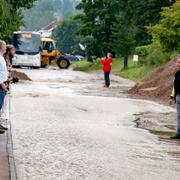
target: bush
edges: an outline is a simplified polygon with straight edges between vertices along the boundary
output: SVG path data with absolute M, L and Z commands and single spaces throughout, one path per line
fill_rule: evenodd
M 180 55 L 180 51 L 174 51 L 172 52 L 171 52 L 169 56 L 171 58 L 169 59 L 174 59 L 179 53 Z
M 168 54 L 167 53 L 163 53 L 160 49 L 154 49 L 146 56 L 145 60 L 146 64 L 151 65 L 153 65 L 158 66 L 163 64 L 166 63 L 169 59 L 170 58 Z
M 80 71 L 90 71 L 102 69 L 102 67 L 101 60 L 99 59 L 94 62 L 82 61 L 80 61 L 73 63 L 72 68 L 73 70 Z
M 146 46 L 142 46 L 136 47 L 135 52 L 140 56 L 146 56 L 150 53 L 151 47 L 151 45 L 144 45 Z

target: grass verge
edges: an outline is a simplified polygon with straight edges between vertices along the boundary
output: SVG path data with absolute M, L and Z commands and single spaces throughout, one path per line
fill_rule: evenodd
M 115 58 L 113 59 L 112 74 L 114 71 L 117 76 L 117 74 L 125 78 L 127 78 L 136 82 L 138 82 L 150 75 L 157 67 L 145 65 L 141 65 L 139 64 L 135 65 L 131 58 L 129 58 L 129 62 L 128 67 L 127 69 L 123 69 L 123 58 Z M 99 58 L 96 62 L 92 63 L 85 61 L 80 61 L 73 63 L 72 68 L 73 66 L 73 70 L 83 71 L 87 72 L 92 71 L 102 70 L 102 66 L 101 61 Z

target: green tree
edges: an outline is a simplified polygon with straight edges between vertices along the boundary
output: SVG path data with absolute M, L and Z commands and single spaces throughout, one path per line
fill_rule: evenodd
M 75 5 L 76 5 L 78 1 L 76 0 L 37 0 L 37 2 L 35 6 L 31 9 L 23 11 L 23 13 L 24 19 L 23 17 L 24 29 L 27 30 L 39 30 L 43 27 L 54 21 L 56 17 L 60 18 L 61 22 L 62 21 L 67 17 L 75 13 Z
M 37 0 L 17 0 L 19 1 L 15 0 L 6 0 L 7 2 L 7 3 L 11 4 L 13 8 L 15 8 L 17 10 L 23 7 L 24 8 L 28 8 L 28 9 L 32 7 L 34 4 L 34 2 Z
M 19 1 L 11 0 L 0 0 L 0 38 L 3 39 L 8 40 L 10 41 L 13 30 L 14 31 L 18 30 L 21 25 L 22 25 L 22 21 L 21 10 L 23 8 L 29 8 L 33 6 L 33 4 L 34 0 L 23 0 Z
M 153 26 L 149 26 L 148 29 L 151 34 L 153 38 L 153 41 L 154 43 L 159 42 L 163 50 L 167 52 L 176 51 L 180 51 L 180 1 L 178 0 L 177 1 L 172 7 L 164 8 L 163 12 L 161 14 L 162 18 L 159 24 L 157 24 Z
M 136 42 L 138 46 L 141 45 L 143 45 L 151 43 L 151 37 L 147 31 L 146 26 L 148 26 L 151 24 L 157 24 L 160 20 L 161 19 L 160 12 L 162 11 L 162 7 L 167 7 L 172 5 L 175 1 L 176 0 L 145 0 L 147 1 L 141 0 L 134 2 L 134 0 L 129 0 L 129 4 L 131 5 L 133 14 L 132 13 L 132 18 L 136 25 L 138 29 L 137 33 L 136 34 Z
M 83 10 L 83 13 L 76 16 L 76 18 L 81 20 L 83 25 L 79 28 L 78 33 L 79 34 L 85 37 L 86 41 L 87 39 L 86 46 L 86 51 L 88 58 L 92 55 L 101 56 L 103 55 L 103 52 L 112 51 L 111 41 L 111 37 L 113 29 L 114 24 L 117 20 L 116 19 L 116 14 L 118 11 L 118 4 L 119 4 L 118 0 L 83 0 L 77 5 L 77 9 L 82 10 Z M 93 47 L 94 51 L 92 52 Z M 93 53 L 94 54 L 89 54 L 89 53 Z
M 119 6 L 119 14 L 117 18 L 118 22 L 115 26 L 113 35 L 112 36 L 112 42 L 115 50 L 117 54 L 123 54 L 124 56 L 124 68 L 128 68 L 128 56 L 129 54 L 135 47 L 136 46 L 148 44 L 151 42 L 151 35 L 150 37 L 147 31 L 146 26 L 150 24 L 155 24 L 160 21 L 160 16 L 161 8 L 164 6 L 170 6 L 173 2 L 174 1 L 166 0 L 162 1 L 152 0 L 146 0 L 148 1 L 141 0 L 137 1 L 131 0 L 120 0 L 121 2 Z
M 56 30 L 53 35 L 57 42 L 58 48 L 60 48 L 61 49 L 63 53 L 69 53 L 80 54 L 82 53 L 79 46 L 80 41 L 80 37 L 76 35 L 76 32 L 80 24 L 80 22 L 76 20 L 72 19 L 74 18 L 70 18 L 66 20 L 65 20 L 59 24 L 59 25 L 56 29 Z
M 137 1 L 131 0 L 83 0 L 78 4 L 77 9 L 84 11 L 76 17 L 82 21 L 82 25 L 79 29 L 78 33 L 86 38 L 88 42 L 86 42 L 87 48 L 88 53 L 92 53 L 92 49 L 95 48 L 93 55 L 101 56 L 103 52 L 110 51 L 116 51 L 117 54 L 121 53 L 125 54 L 125 66 L 127 66 L 127 61 L 128 53 L 133 49 L 135 45 L 140 45 L 149 44 L 151 41 L 151 37 L 147 32 L 145 26 L 159 22 L 160 17 L 159 13 L 162 7 L 166 6 L 170 6 L 175 0 L 141 0 Z
M 136 25 L 135 27 L 133 23 L 132 25 L 130 21 L 127 21 L 123 23 L 125 24 L 120 24 L 124 21 L 122 19 L 121 23 L 117 24 L 116 27 L 117 29 L 118 27 L 118 31 L 115 30 L 112 37 L 115 38 L 112 41 L 113 46 L 114 44 L 114 52 L 115 50 L 116 54 L 120 54 L 124 55 L 124 68 L 127 68 L 128 66 L 128 56 L 135 47 L 136 45 L 135 37 L 136 33 L 135 28 L 136 30 Z

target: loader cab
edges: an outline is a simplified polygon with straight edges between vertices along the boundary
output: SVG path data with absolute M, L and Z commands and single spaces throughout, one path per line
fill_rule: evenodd
M 49 54 L 50 53 L 54 50 L 57 50 L 55 42 L 50 39 L 49 38 L 49 42 L 48 40 L 44 41 L 43 40 L 42 38 L 41 42 L 41 46 L 42 50 L 47 50 Z

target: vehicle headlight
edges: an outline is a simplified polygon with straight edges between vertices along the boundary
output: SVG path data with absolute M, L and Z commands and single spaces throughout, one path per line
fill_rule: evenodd
M 38 57 L 34 58 L 36 61 L 39 61 L 40 59 L 41 58 Z

